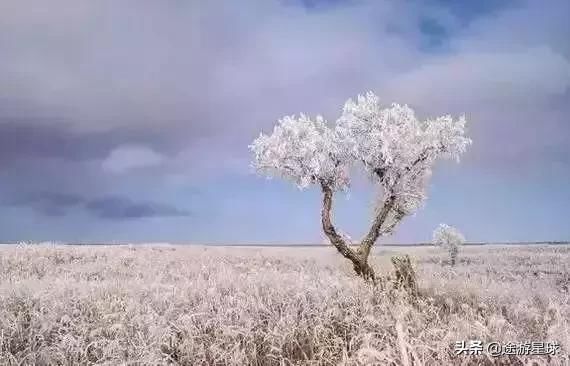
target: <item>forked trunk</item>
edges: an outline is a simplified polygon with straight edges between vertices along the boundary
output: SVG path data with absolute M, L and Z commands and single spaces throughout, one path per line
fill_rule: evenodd
M 360 250 L 356 252 L 348 246 L 345 240 L 339 235 L 331 221 L 331 212 L 333 191 L 328 184 L 321 182 L 323 194 L 322 224 L 323 230 L 329 239 L 332 245 L 346 258 L 352 262 L 355 273 L 360 276 L 366 281 L 369 281 L 375 284 L 376 280 L 375 274 L 373 269 L 368 262 L 368 257 L 369 251 L 362 251 Z
M 382 208 L 378 211 L 373 220 L 370 230 L 364 238 L 356 251 L 351 248 L 337 231 L 332 223 L 331 215 L 333 191 L 330 184 L 322 179 L 321 186 L 323 194 L 322 223 L 323 230 L 333 246 L 346 258 L 352 262 L 355 273 L 360 276 L 365 280 L 376 284 L 376 277 L 373 269 L 368 262 L 368 260 L 372 247 L 382 233 L 390 231 L 399 221 L 403 217 L 403 213 L 396 210 L 392 224 L 386 226 L 385 223 L 390 214 L 394 209 L 396 198 L 394 195 L 389 195 L 384 202 Z

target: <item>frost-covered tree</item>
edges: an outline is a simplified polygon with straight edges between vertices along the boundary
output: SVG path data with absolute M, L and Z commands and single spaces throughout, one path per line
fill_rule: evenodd
M 369 92 L 345 103 L 341 116 L 335 123 L 329 123 L 321 116 L 312 119 L 305 115 L 283 117 L 277 124 L 270 135 L 261 134 L 250 147 L 254 155 L 253 165 L 258 172 L 269 177 L 280 177 L 291 181 L 301 189 L 314 185 L 320 186 L 323 196 L 323 205 L 321 214 L 322 228 L 329 240 L 343 256 L 352 262 L 355 272 L 366 279 L 374 281 L 374 270 L 367 262 L 371 249 L 379 237 L 390 234 L 404 217 L 415 213 L 422 205 L 426 197 L 426 187 L 434 165 L 440 159 L 451 158 L 457 160 L 471 142 L 465 135 L 465 118 L 453 119 L 449 116 L 423 120 L 417 119 L 413 110 L 406 105 L 393 104 L 384 108 L 375 94 Z M 335 192 L 348 190 L 350 184 L 349 171 L 357 164 L 367 171 L 372 182 L 380 187 L 377 206 L 369 230 L 360 242 L 357 249 L 353 249 L 334 226 L 331 217 L 332 200 Z
M 441 247 L 449 252 L 450 258 L 450 262 L 453 267 L 456 263 L 457 256 L 460 245 L 464 244 L 465 240 L 464 236 L 459 230 L 454 227 L 445 224 L 441 224 L 434 230 L 433 234 L 432 243 L 437 246 Z

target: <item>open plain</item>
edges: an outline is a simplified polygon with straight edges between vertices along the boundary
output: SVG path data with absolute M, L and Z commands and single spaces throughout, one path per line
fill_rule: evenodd
M 371 287 L 355 276 L 349 264 L 331 247 L 301 248 L 211 247 L 154 245 L 108 246 L 4 245 L 0 247 L 0 365 L 76 365 L 99 364 L 157 365 L 168 364 L 193 365 L 559 365 L 568 365 L 570 349 L 570 247 L 562 245 L 496 246 L 466 246 L 461 248 L 457 266 L 447 265 L 445 252 L 433 247 L 377 247 L 372 259 L 376 272 L 384 276 L 391 271 L 390 256 L 409 254 L 416 270 L 420 293 L 413 299 L 397 291 Z M 505 355 L 493 357 L 484 351 L 478 355 L 455 355 L 455 343 L 469 340 L 506 344 L 531 341 L 556 343 L 561 347 L 556 355 Z

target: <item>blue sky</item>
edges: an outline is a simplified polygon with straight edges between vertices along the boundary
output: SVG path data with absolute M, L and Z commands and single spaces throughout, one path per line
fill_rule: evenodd
M 425 208 L 403 222 L 396 234 L 383 242 L 413 242 L 430 240 L 432 230 L 442 221 L 459 227 L 470 241 L 570 240 L 567 209 L 570 203 L 570 29 L 566 18 L 570 8 L 568 1 L 356 1 L 326 0 L 178 1 L 132 1 L 23 0 L 0 3 L 0 241 L 49 240 L 84 242 L 276 243 L 323 243 L 319 218 L 321 198 L 317 190 L 300 191 L 285 182 L 258 177 L 250 170 L 248 145 L 261 131 L 269 132 L 278 118 L 294 113 L 323 114 L 330 120 L 336 119 L 345 100 L 368 90 L 376 92 L 385 103 L 408 103 L 423 117 L 466 114 L 474 143 L 460 164 L 443 163 L 436 167 Z M 349 196 L 336 196 L 334 218 L 339 228 L 356 240 L 367 231 L 375 189 L 362 177 L 357 177 Z

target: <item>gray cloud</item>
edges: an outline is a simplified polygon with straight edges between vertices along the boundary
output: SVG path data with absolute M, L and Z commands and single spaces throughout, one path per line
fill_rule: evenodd
M 133 219 L 155 217 L 172 217 L 189 216 L 189 212 L 184 210 L 179 209 L 169 205 L 150 202 L 134 202 L 128 198 L 115 196 L 113 197 L 106 197 L 90 201 L 86 204 L 86 208 L 93 214 L 104 219 Z
M 16 207 L 28 207 L 46 216 L 64 216 L 74 209 L 79 209 L 84 210 L 91 215 L 105 219 L 134 219 L 154 217 L 167 217 L 188 216 L 189 212 L 185 210 L 166 204 L 147 201 L 136 201 L 127 197 L 114 195 L 90 199 L 76 194 L 68 193 L 45 191 L 39 191 L 6 198 L 5 197 L 3 204 Z
M 62 123 L 44 124 L 37 124 L 33 121 L 20 119 L 10 119 L 9 122 L 0 123 L 0 158 L 4 161 L 13 161 L 17 159 L 52 158 L 61 158 L 73 160 L 82 160 L 102 157 L 113 144 L 112 140 L 108 139 L 104 135 L 96 136 L 81 135 L 69 130 Z
M 201 171 L 191 168 L 207 158 L 213 162 L 238 156 L 247 157 L 246 146 L 261 128 L 269 128 L 281 115 L 301 112 L 322 113 L 334 119 L 344 99 L 371 88 L 385 97 L 385 102 L 406 102 L 431 113 L 464 112 L 478 116 L 492 103 L 500 103 L 507 98 L 509 109 L 517 110 L 519 104 L 540 101 L 537 110 L 546 110 L 542 101 L 555 97 L 568 87 L 567 26 L 561 14 L 569 7 L 563 2 L 554 2 L 549 6 L 533 1 L 513 1 L 501 6 L 487 1 L 466 11 L 437 2 L 311 1 L 253 1 L 246 5 L 224 1 L 175 3 L 84 1 L 57 0 L 59 7 L 37 0 L 28 0 L 0 6 L 0 85 L 0 118 L 3 160 L 21 156 L 52 156 L 68 159 L 106 159 L 118 146 L 136 143 L 162 154 L 188 156 L 183 152 L 198 144 L 207 146 L 196 161 L 185 160 L 189 174 L 199 176 Z M 485 125 L 483 140 L 473 147 L 475 155 L 487 151 L 486 139 L 496 136 L 501 125 L 486 117 L 475 122 Z M 441 45 L 434 50 L 429 49 L 435 37 Z M 522 31 L 526 37 L 511 36 Z
M 77 195 L 65 193 L 44 191 L 39 192 L 23 194 L 17 197 L 11 197 L 4 200 L 6 205 L 29 207 L 47 216 L 63 216 L 70 210 L 80 205 L 84 202 L 83 198 Z
M 116 128 L 108 131 L 88 132 L 80 132 L 69 128 L 69 124 L 55 121 L 48 124 L 44 119 L 43 123 L 39 123 L 35 120 L 20 118 L 4 118 L 0 117 L 0 162 L 46 158 L 55 158 L 74 161 L 93 160 L 100 160 L 106 158 L 113 149 L 125 144 L 144 145 L 170 155 L 174 149 L 169 138 L 155 129 Z

